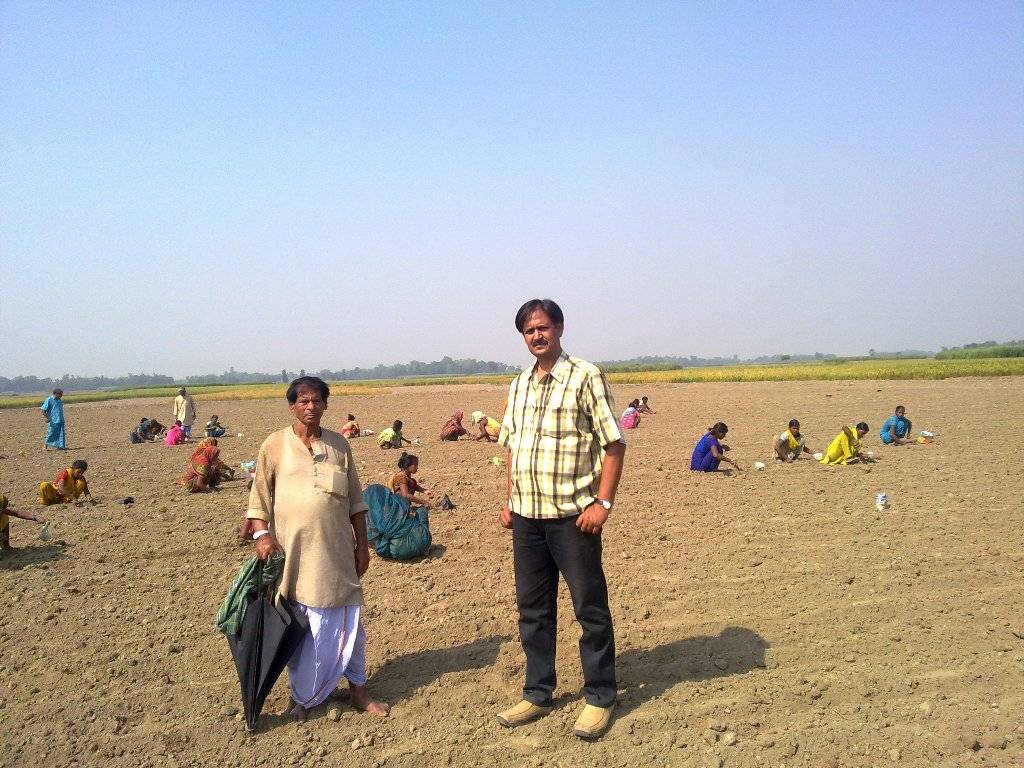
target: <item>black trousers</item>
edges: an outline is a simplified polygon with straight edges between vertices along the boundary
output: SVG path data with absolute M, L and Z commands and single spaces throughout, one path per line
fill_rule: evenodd
M 616 692 L 614 636 L 606 583 L 601 560 L 602 547 L 600 534 L 585 534 L 576 527 L 576 517 L 545 520 L 530 519 L 513 514 L 513 547 L 520 637 L 526 657 L 526 677 L 523 692 L 524 699 L 541 706 L 550 706 L 556 685 L 555 658 L 557 623 L 557 594 L 559 574 L 563 576 L 571 594 L 575 615 L 583 632 L 579 645 L 584 681 L 583 693 L 587 703 L 606 708 L 615 701 Z

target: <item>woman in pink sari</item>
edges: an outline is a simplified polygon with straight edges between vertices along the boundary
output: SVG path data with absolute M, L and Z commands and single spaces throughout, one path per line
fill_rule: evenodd
M 175 421 L 174 425 L 168 429 L 165 439 L 165 444 L 171 446 L 178 445 L 187 442 L 188 440 L 183 427 L 180 421 Z

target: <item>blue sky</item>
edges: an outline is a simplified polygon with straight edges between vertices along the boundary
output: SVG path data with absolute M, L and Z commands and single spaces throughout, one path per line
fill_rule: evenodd
M 1024 336 L 1024 7 L 1021 3 L 612 3 L 48 4 L 8 1 L 0 6 L 0 375 L 255 370 L 338 368 L 450 356 L 525 361 L 511 318 L 523 299 L 550 295 L 567 311 L 566 348 L 594 360 L 651 354 L 718 355 L 918 348 Z

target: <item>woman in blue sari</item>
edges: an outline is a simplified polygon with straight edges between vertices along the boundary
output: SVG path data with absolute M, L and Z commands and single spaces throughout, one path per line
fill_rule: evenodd
M 880 432 L 880 437 L 884 444 L 891 445 L 898 445 L 911 444 L 915 441 L 907 439 L 912 428 L 912 424 L 910 420 L 906 418 L 906 408 L 902 405 L 897 405 L 894 414 L 884 422 Z
M 60 450 L 66 450 L 66 437 L 62 398 L 64 392 L 59 388 L 53 390 L 52 395 L 46 398 L 41 406 L 41 410 L 48 424 L 48 428 L 44 447 Z
M 727 435 L 728 427 L 722 422 L 718 422 L 709 428 L 704 436 L 699 440 L 694 449 L 691 460 L 691 471 L 714 472 L 718 470 L 721 461 L 729 462 L 735 469 L 740 469 L 737 463 L 725 455 L 726 451 L 730 450 L 729 446 L 720 442 Z

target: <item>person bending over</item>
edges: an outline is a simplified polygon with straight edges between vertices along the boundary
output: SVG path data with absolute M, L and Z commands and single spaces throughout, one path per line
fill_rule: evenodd
M 45 518 L 38 514 L 20 511 L 10 506 L 7 498 L 4 494 L 0 494 L 0 551 L 9 551 L 15 549 L 10 543 L 10 518 L 14 517 L 31 521 L 42 524 L 46 522 Z
M 727 425 L 722 422 L 718 422 L 711 426 L 698 442 L 694 449 L 691 460 L 691 471 L 712 472 L 718 471 L 720 463 L 724 461 L 730 464 L 736 469 L 740 469 L 738 463 L 725 455 L 731 448 L 722 442 L 728 431 Z
M 45 506 L 61 503 L 79 502 L 79 496 L 83 501 L 87 499 L 93 504 L 97 504 L 91 495 L 85 476 L 88 466 L 87 461 L 79 459 L 72 462 L 71 466 L 63 470 L 58 474 L 53 482 L 41 482 L 39 486 L 39 496 L 41 504 Z
M 871 461 L 869 457 L 861 451 L 861 440 L 869 431 L 868 425 L 864 422 L 860 422 L 855 425 L 843 427 L 839 434 L 832 440 L 819 463 L 829 465 L 845 465 L 850 463 Z
M 402 449 L 403 443 L 411 445 L 412 443 L 402 435 L 403 422 L 396 419 L 391 427 L 381 430 L 377 437 L 378 446 L 382 449 Z

